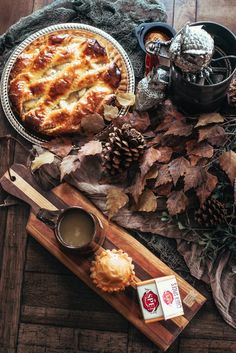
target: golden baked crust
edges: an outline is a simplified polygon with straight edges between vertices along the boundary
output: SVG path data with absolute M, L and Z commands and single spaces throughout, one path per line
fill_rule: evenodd
M 91 271 L 91 275 L 92 280 L 96 286 L 106 292 L 115 292 L 124 290 L 128 286 L 134 283 L 135 274 L 134 269 L 134 265 L 132 264 L 132 260 L 127 254 L 120 250 L 112 249 L 114 250 L 103 250 L 100 254 L 96 256 L 95 261 L 92 262 Z
M 25 126 L 41 134 L 52 136 L 79 132 L 81 119 L 94 113 L 103 114 L 103 104 L 113 104 L 116 92 L 125 92 L 127 88 L 127 75 L 125 63 L 118 51 L 109 41 L 97 34 L 81 30 L 61 30 L 41 37 L 30 44 L 21 54 L 16 61 L 11 73 L 9 87 L 9 96 L 15 110 Z

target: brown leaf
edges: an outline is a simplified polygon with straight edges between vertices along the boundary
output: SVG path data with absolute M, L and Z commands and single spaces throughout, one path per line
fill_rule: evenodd
M 50 190 L 61 183 L 59 165 L 55 163 L 50 163 L 52 164 L 45 164 L 43 165 L 38 169 L 34 172 L 34 177 L 37 183 L 43 190 L 48 191 Z
M 130 187 L 129 187 L 127 191 L 130 192 L 134 199 L 137 204 L 139 197 L 142 193 L 146 184 L 146 178 L 139 173 L 138 173 L 134 184 Z
M 219 162 L 222 169 L 227 175 L 230 180 L 232 185 L 234 186 L 234 182 L 236 177 L 236 153 L 231 150 L 222 154 L 219 158 Z
M 49 150 L 53 153 L 62 158 L 66 157 L 69 154 L 73 147 L 73 144 L 71 139 L 66 137 L 59 137 L 54 139 L 53 139 L 50 141 L 43 143 L 42 146 L 43 147 Z
M 88 115 L 84 116 L 81 120 L 81 127 L 86 134 L 94 134 L 99 132 L 103 130 L 105 126 L 105 124 L 103 118 L 100 114 L 96 113 L 95 113 Z
M 153 212 L 156 210 L 157 206 L 157 201 L 156 197 L 153 192 L 149 189 L 145 189 L 138 201 L 137 207 L 137 211 L 149 212 Z
M 175 120 L 175 119 L 172 115 L 168 115 L 164 117 L 163 121 L 158 124 L 155 130 L 155 132 L 164 132 L 168 130 L 170 126 Z
M 155 146 L 156 146 L 160 145 L 162 138 L 162 134 L 158 134 L 153 138 L 151 139 L 146 143 L 148 147 Z
M 184 178 L 184 184 L 185 182 L 184 188 L 184 192 L 185 192 L 192 188 L 195 188 L 200 185 L 203 181 L 203 174 L 206 172 L 199 166 L 195 166 L 197 167 L 189 167 L 186 171 Z
M 213 147 L 206 142 L 207 141 L 198 142 L 195 140 L 191 140 L 187 142 L 186 145 L 187 154 L 190 156 L 190 155 L 194 155 L 203 158 L 211 158 L 213 155 L 214 151 Z
M 167 206 L 169 214 L 171 215 L 175 215 L 181 213 L 185 210 L 188 205 L 188 199 L 182 190 L 180 191 L 173 191 L 168 198 L 167 202 Z
M 159 158 L 158 157 L 158 162 L 164 163 L 168 163 L 170 161 L 173 151 L 171 147 L 165 146 L 167 147 L 160 147 L 157 149 L 161 154 Z
M 142 132 L 142 133 L 147 130 L 147 129 L 150 125 L 150 121 L 149 114 L 146 112 L 141 112 L 133 111 L 133 113 L 129 113 L 124 116 L 121 116 L 114 119 L 113 122 L 114 126 L 121 127 L 124 123 L 128 123 L 134 128 L 140 132 Z
M 129 200 L 128 196 L 127 196 L 123 190 L 124 189 L 117 188 L 113 187 L 115 188 L 110 188 L 107 193 L 106 200 L 106 209 L 108 212 L 108 219 L 110 219 L 115 215 L 116 215 L 119 210 L 120 209 L 126 205 Z
M 92 140 L 91 141 L 82 146 L 78 153 L 78 156 L 80 160 L 82 160 L 84 156 L 100 154 L 102 151 L 102 143 L 100 141 Z
M 202 157 L 195 155 L 191 155 L 190 153 L 189 157 L 191 166 L 196 166 L 201 163 L 198 163 L 203 160 Z
M 147 180 L 152 179 L 156 179 L 159 173 L 159 167 L 157 165 L 153 165 L 150 169 L 145 176 L 146 181 Z
M 155 191 L 159 196 L 168 196 L 170 193 L 173 186 L 173 184 L 174 183 L 171 182 L 167 183 L 156 188 Z
M 183 157 L 178 157 L 180 158 L 175 159 L 168 164 L 170 174 L 173 179 L 174 184 L 175 186 L 177 182 L 180 177 L 184 175 L 190 166 L 190 164 L 188 160 Z
M 78 167 L 80 163 L 79 159 L 77 154 L 75 155 L 71 155 L 67 156 L 64 158 L 63 159 L 60 166 L 61 178 L 62 181 L 66 174 L 67 175 L 75 171 Z
M 168 135 L 183 136 L 187 136 L 191 135 L 193 127 L 192 125 L 184 123 L 183 121 L 179 120 L 176 121 L 170 124 L 169 129 L 165 132 L 164 136 Z
M 160 167 L 157 179 L 155 185 L 155 187 L 158 187 L 165 184 L 172 182 L 172 178 L 169 171 L 168 165 L 165 164 Z
M 146 150 L 142 158 L 140 168 L 142 177 L 143 176 L 144 176 L 156 161 L 160 158 L 161 154 L 158 150 L 152 147 L 150 147 L 150 148 Z
M 168 99 L 164 101 L 163 106 L 164 111 L 165 115 L 167 115 L 171 116 L 175 118 L 175 120 L 181 120 L 183 118 L 183 114 L 181 112 L 177 111 L 176 107 L 174 105 L 170 99 Z
M 213 147 L 204 141 L 203 141 L 199 143 L 192 149 L 191 154 L 202 157 L 203 158 L 211 158 L 213 155 L 214 151 Z
M 122 189 L 116 188 L 112 188 L 108 190 L 106 202 L 106 208 L 108 212 L 108 218 L 111 219 L 119 210 L 120 209 L 126 205 L 129 200 L 128 196 L 125 193 Z
M 132 186 L 128 188 L 128 190 L 132 195 L 136 203 L 138 202 L 139 197 L 142 193 L 146 184 L 147 180 L 156 178 L 158 174 L 158 167 L 155 165 L 153 165 L 147 173 L 143 176 L 139 172 L 137 175 L 135 182 Z
M 200 115 L 198 122 L 195 126 L 196 129 L 196 127 L 205 126 L 214 123 L 219 123 L 224 122 L 224 118 L 221 114 L 214 112 L 212 113 L 208 113 Z
M 199 137 L 198 142 L 200 142 L 204 140 L 206 140 L 212 144 L 212 145 L 219 146 L 223 145 L 223 144 L 225 140 L 225 132 L 224 128 L 218 125 L 214 125 L 214 126 L 207 127 L 200 129 L 199 130 Z
M 198 197 L 200 202 L 200 206 L 202 206 L 206 200 L 211 194 L 215 188 L 218 182 L 218 181 L 217 177 L 207 172 L 206 172 L 204 176 L 204 178 L 202 184 L 196 189 L 196 193 Z

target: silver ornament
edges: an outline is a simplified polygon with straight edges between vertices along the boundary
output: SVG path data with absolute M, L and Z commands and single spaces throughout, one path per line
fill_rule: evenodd
M 214 49 L 214 41 L 210 34 L 203 29 L 202 26 L 190 26 L 188 23 L 176 36 L 173 40 L 170 46 L 169 53 L 171 61 L 184 72 L 189 73 L 195 73 L 202 70 L 208 66 L 212 58 L 213 53 Z
M 159 67 L 158 69 L 154 67 L 150 73 L 139 82 L 136 91 L 136 109 L 140 111 L 144 111 L 155 107 L 159 104 L 165 99 L 166 95 L 166 89 L 168 85 L 169 81 L 169 74 L 168 70 L 164 69 L 165 68 Z

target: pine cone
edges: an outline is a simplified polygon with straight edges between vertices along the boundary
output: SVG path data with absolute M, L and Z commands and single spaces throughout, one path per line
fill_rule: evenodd
M 105 166 L 109 173 L 113 175 L 120 173 L 126 170 L 130 167 L 132 163 L 136 162 L 140 159 L 144 152 L 145 142 L 142 134 L 128 124 L 124 123 L 121 128 L 114 127 L 113 131 L 109 134 L 108 140 L 105 144 L 103 151 L 103 156 L 105 160 Z
M 210 227 L 218 225 L 225 223 L 226 209 L 224 205 L 225 204 L 223 204 L 217 200 L 212 198 L 208 198 L 205 202 L 202 207 L 198 209 L 195 213 L 195 220 L 198 224 L 203 226 L 206 227 Z

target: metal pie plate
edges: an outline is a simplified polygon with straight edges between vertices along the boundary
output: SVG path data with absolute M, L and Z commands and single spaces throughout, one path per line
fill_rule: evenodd
M 111 43 L 117 50 L 120 54 L 125 64 L 128 76 L 127 92 L 134 92 L 135 86 L 135 78 L 133 68 L 130 60 L 127 54 L 120 44 L 111 36 L 105 32 L 95 27 L 83 24 L 71 23 L 66 23 L 64 24 L 60 24 L 47 27 L 35 33 L 30 36 L 19 45 L 13 52 L 9 58 L 5 66 L 2 74 L 1 83 L 1 101 L 4 112 L 8 120 L 14 129 L 22 136 L 27 140 L 34 144 L 41 144 L 49 139 L 40 136 L 26 129 L 21 122 L 14 113 L 12 109 L 11 104 L 8 93 L 9 83 L 9 79 L 11 71 L 19 55 L 23 52 L 25 48 L 35 40 L 44 35 L 50 33 L 55 32 L 61 30 L 69 30 L 73 29 L 86 31 L 94 33 L 99 35 Z M 119 112 L 119 116 L 123 115 L 127 112 L 127 108 L 122 108 Z

